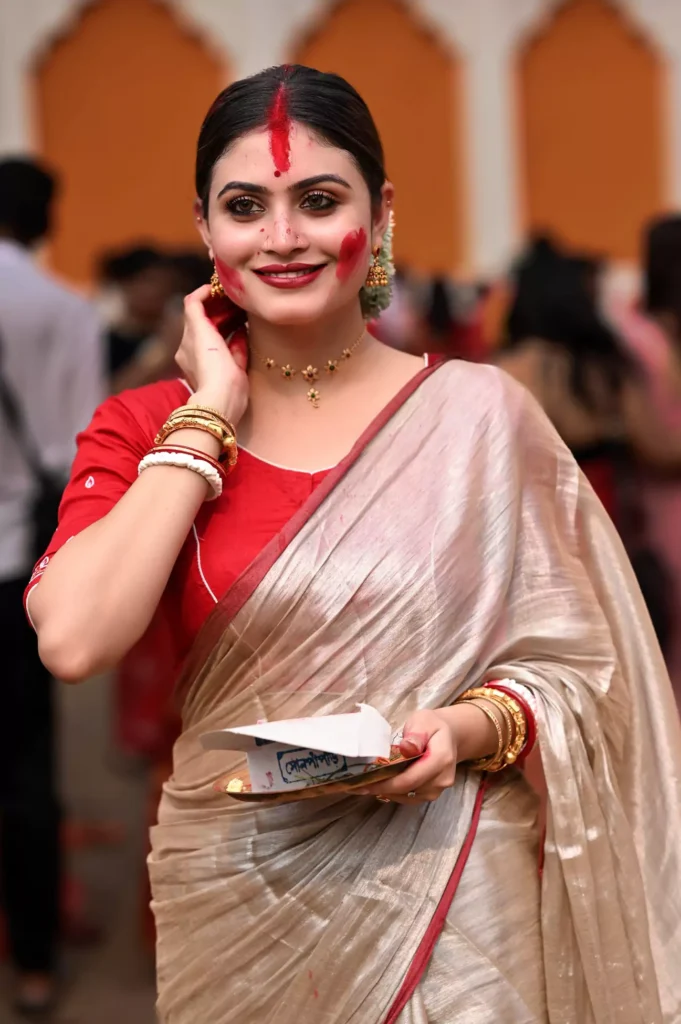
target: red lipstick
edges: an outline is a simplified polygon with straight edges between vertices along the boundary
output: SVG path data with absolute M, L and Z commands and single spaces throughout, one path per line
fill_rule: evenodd
M 286 264 L 272 264 L 255 269 L 254 273 L 265 283 L 274 287 L 288 289 L 303 287 L 313 282 L 325 268 L 326 264 L 307 264 L 298 262 Z

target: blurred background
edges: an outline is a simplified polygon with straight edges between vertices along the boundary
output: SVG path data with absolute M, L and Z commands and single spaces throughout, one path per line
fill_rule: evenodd
M 168 375 L 181 332 L 178 298 L 211 276 L 192 217 L 194 149 L 200 123 L 215 95 L 229 82 L 275 63 L 296 62 L 343 74 L 366 99 L 383 137 L 389 174 L 396 187 L 395 299 L 374 331 L 398 348 L 501 364 L 534 392 L 591 480 L 626 543 L 675 682 L 681 677 L 681 628 L 675 582 L 681 579 L 681 547 L 676 524 L 681 513 L 681 218 L 681 3 L 670 0 L 30 0 L 0 0 L 0 158 L 33 156 L 56 174 L 58 189 L 53 229 L 39 253 L 40 265 L 53 277 L 94 302 L 100 321 L 104 388 L 114 392 Z M 168 670 L 163 664 L 163 637 L 156 637 L 132 656 L 118 677 L 60 691 L 61 788 L 68 811 L 63 840 L 67 869 L 62 894 L 63 998 L 54 1020 L 103 1024 L 126 1015 L 128 1024 L 151 1024 L 153 1017 L 153 932 L 144 877 L 145 836 L 169 759 Z

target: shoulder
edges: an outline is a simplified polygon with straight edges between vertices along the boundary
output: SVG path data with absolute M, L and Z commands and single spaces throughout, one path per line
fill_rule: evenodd
M 136 432 L 147 438 L 155 435 L 173 410 L 186 402 L 192 391 L 180 378 L 162 381 L 125 391 L 109 397 L 97 409 L 92 425 L 99 429 L 134 427 Z
M 435 415 L 446 422 L 451 433 L 459 436 L 474 435 L 485 444 L 508 444 L 524 446 L 528 434 L 549 438 L 553 445 L 555 432 L 541 406 L 528 388 L 498 366 L 451 360 L 443 363 L 430 375 L 423 390 L 423 402 L 429 416 Z
M 467 410 L 477 409 L 480 414 L 495 410 L 516 408 L 529 397 L 526 388 L 515 380 L 509 373 L 496 365 L 474 363 L 461 360 L 447 360 L 437 367 L 431 376 L 436 381 L 447 391 L 450 397 L 456 397 L 465 404 Z
M 67 284 L 49 274 L 39 266 L 33 263 L 27 262 L 24 269 L 26 274 L 30 275 L 33 279 L 31 283 L 31 294 L 50 306 L 54 312 L 72 318 L 79 317 L 97 319 L 97 309 L 94 302 L 83 295 Z

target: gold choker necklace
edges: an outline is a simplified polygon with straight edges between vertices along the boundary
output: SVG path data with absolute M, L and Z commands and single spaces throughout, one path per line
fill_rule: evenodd
M 290 382 L 300 373 L 303 379 L 308 383 L 312 385 L 307 392 L 306 397 L 314 408 L 319 408 L 320 392 L 315 383 L 319 378 L 319 369 L 311 365 L 300 371 L 294 368 L 290 364 L 282 365 L 277 363 L 273 358 L 264 356 L 252 347 L 251 350 L 268 370 L 279 370 L 283 378 Z M 329 359 L 324 366 L 325 371 L 331 378 L 335 375 L 344 361 L 349 360 L 366 335 L 366 328 L 363 328 L 362 332 L 354 343 L 349 347 L 344 349 L 340 357 L 336 359 Z

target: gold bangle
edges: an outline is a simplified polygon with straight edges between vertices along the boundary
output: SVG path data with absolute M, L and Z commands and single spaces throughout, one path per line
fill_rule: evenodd
M 225 426 L 226 420 L 207 412 L 199 411 L 180 412 L 176 411 L 169 418 L 166 422 L 166 426 L 186 421 L 209 423 L 220 429 L 223 433 L 223 448 L 231 447 L 237 449 L 236 432 L 232 425 Z M 190 410 L 194 407 L 186 407 Z
M 494 754 L 488 755 L 478 760 L 469 762 L 469 766 L 475 769 L 481 770 L 496 771 L 504 767 L 503 754 L 505 747 L 504 739 L 501 725 L 495 714 L 487 707 L 475 700 L 475 706 L 479 708 L 488 718 L 494 726 L 497 734 L 498 742 L 497 750 Z
M 525 744 L 527 736 L 527 724 L 524 713 L 519 703 L 509 695 L 492 687 L 483 688 L 491 693 L 500 704 L 506 707 L 512 718 L 515 728 L 513 737 L 505 753 L 506 764 L 514 764 Z
M 232 436 L 226 438 L 223 444 L 223 452 L 226 456 L 227 461 L 230 471 L 237 464 L 238 458 L 238 448 L 236 438 Z
M 198 411 L 211 414 L 220 420 L 220 421 L 230 433 L 236 437 L 236 431 L 233 425 L 219 410 L 199 404 L 188 403 L 188 404 L 181 408 L 188 411 Z
M 228 431 L 236 436 L 236 431 L 234 426 L 219 410 L 199 404 L 192 404 L 190 403 L 175 409 L 168 418 L 173 419 L 179 417 L 183 418 L 187 415 L 201 415 L 206 418 L 215 419 L 219 421 L 224 427 Z
M 175 413 L 170 416 L 166 422 L 169 424 L 190 419 L 210 423 L 219 428 L 226 434 L 230 431 L 219 418 L 210 414 L 200 411 L 187 410 L 182 412 Z
M 505 764 L 513 764 L 517 759 L 525 743 L 527 736 L 527 725 L 523 711 L 519 703 L 505 693 L 494 688 L 488 686 L 471 689 L 465 692 L 458 700 L 485 699 L 505 708 L 512 718 L 513 724 L 513 729 L 503 755 Z
M 218 421 L 198 415 L 200 416 L 186 416 L 182 419 L 172 420 L 166 425 L 173 429 L 178 429 L 189 424 L 195 427 L 209 431 L 221 441 L 222 456 L 226 458 L 230 469 L 234 468 L 238 459 L 238 447 L 236 437 L 228 432 Z
M 195 429 L 202 430 L 212 435 L 220 444 L 224 450 L 225 444 L 225 432 L 223 428 L 217 424 L 194 418 L 186 418 L 181 420 L 176 420 L 172 422 L 166 422 L 157 435 L 154 442 L 156 446 L 162 445 L 168 437 L 173 433 L 183 429 Z
M 515 732 L 513 719 L 507 708 L 499 702 L 492 698 L 485 697 L 485 698 L 480 697 L 478 700 L 487 700 L 501 715 L 504 723 L 506 738 L 504 749 L 508 749 L 513 739 Z
M 177 409 L 170 413 L 168 419 L 172 420 L 189 416 L 194 416 L 220 423 L 227 430 L 226 423 L 221 415 L 215 411 L 203 407 L 186 405 Z
M 171 413 L 166 422 L 171 423 L 183 419 L 195 417 L 208 422 L 213 422 L 220 425 L 236 442 L 236 429 L 230 421 L 216 410 L 204 406 L 196 405 L 187 405 L 175 410 Z

